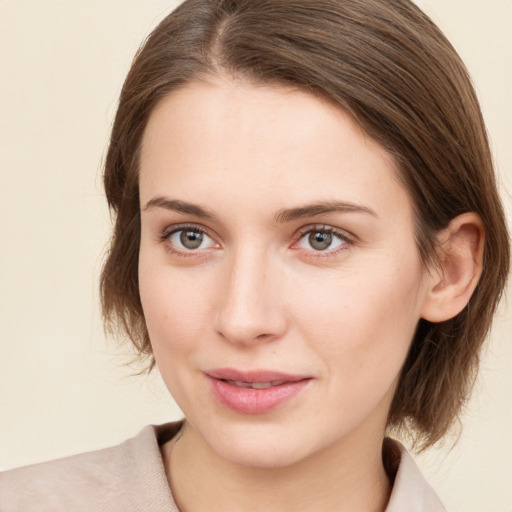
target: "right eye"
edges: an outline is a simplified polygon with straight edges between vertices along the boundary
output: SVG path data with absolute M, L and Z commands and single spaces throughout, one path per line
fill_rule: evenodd
M 182 227 L 176 228 L 164 234 L 163 238 L 174 252 L 193 252 L 214 247 L 217 245 L 212 238 L 203 230 L 197 227 L 191 226 Z

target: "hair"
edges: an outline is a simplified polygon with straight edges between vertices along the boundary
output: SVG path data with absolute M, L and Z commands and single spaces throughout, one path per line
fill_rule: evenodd
M 436 324 L 421 319 L 404 365 L 389 414 L 388 428 L 408 431 L 421 449 L 431 446 L 447 434 L 468 398 L 478 369 L 480 351 L 505 285 L 510 263 L 510 247 L 503 209 L 498 195 L 490 150 L 479 104 L 465 65 L 437 26 L 412 2 L 403 0 L 186 0 L 157 26 L 138 51 L 122 89 L 105 162 L 104 183 L 108 203 L 115 216 L 115 226 L 101 278 L 102 307 L 107 330 L 131 339 L 140 356 L 146 356 L 152 369 L 154 362 L 138 289 L 138 256 L 140 237 L 140 213 L 138 183 L 140 147 L 145 127 L 156 104 L 169 93 L 191 82 L 218 75 L 271 86 L 291 86 L 330 100 L 351 114 L 367 134 L 383 146 L 394 157 L 401 180 L 412 198 L 415 214 L 415 235 L 419 253 L 426 268 L 436 262 L 436 234 L 463 212 L 477 212 L 486 228 L 482 278 L 465 309 L 453 319 Z

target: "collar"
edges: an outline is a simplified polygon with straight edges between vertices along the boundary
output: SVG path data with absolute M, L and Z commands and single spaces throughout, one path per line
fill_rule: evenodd
M 397 441 L 390 438 L 385 438 L 383 448 L 383 456 L 389 466 L 395 468 L 394 481 L 391 496 L 385 512 L 447 512 L 437 495 L 425 479 L 411 456 L 403 445 Z

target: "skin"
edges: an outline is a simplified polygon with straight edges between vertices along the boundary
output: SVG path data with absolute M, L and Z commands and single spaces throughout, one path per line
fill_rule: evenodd
M 413 203 L 398 179 L 393 157 L 366 135 L 346 112 L 310 94 L 294 90 L 260 86 L 220 78 L 192 83 L 164 98 L 153 111 L 144 135 L 140 168 L 141 233 L 139 281 L 142 304 L 157 364 L 166 384 L 188 421 L 180 439 L 162 448 L 175 499 L 183 511 L 209 510 L 212 502 L 223 511 L 266 510 L 383 511 L 391 490 L 381 462 L 381 446 L 394 389 L 418 321 L 428 304 L 432 275 L 423 268 L 414 239 Z M 299 394 L 271 412 L 256 415 L 244 414 L 226 408 L 214 398 L 204 371 L 227 367 L 248 370 L 268 369 L 311 377 L 309 383 Z M 304 212 L 300 218 L 283 218 L 282 210 L 335 201 L 356 205 L 356 211 Z M 189 230 L 204 230 L 203 241 L 197 249 L 188 249 L 179 241 L 184 222 Z M 323 251 L 312 246 L 309 233 L 335 229 L 332 245 Z M 208 212 L 208 218 L 191 209 L 178 212 L 169 200 L 195 205 Z

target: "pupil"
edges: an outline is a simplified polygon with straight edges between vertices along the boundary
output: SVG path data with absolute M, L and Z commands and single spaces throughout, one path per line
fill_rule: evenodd
M 189 249 L 193 249 L 198 248 L 201 244 L 203 240 L 203 234 L 199 232 L 191 231 L 182 231 L 180 236 L 180 240 L 184 247 Z
M 317 250 L 325 250 L 331 245 L 332 241 L 332 234 L 328 233 L 317 232 L 309 234 L 309 242 L 312 247 Z

